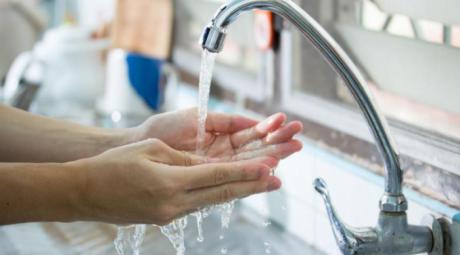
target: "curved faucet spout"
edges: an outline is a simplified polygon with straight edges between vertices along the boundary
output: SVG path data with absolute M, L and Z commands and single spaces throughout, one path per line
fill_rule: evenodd
M 225 38 L 225 33 L 226 27 L 242 13 L 249 10 L 256 9 L 269 10 L 288 20 L 300 30 L 304 35 L 319 51 L 335 70 L 342 78 L 358 103 L 369 125 L 376 142 L 377 147 L 382 155 L 385 166 L 385 193 L 380 202 L 381 210 L 388 212 L 401 212 L 407 210 L 407 203 L 402 193 L 402 173 L 397 152 L 388 131 L 385 119 L 383 118 L 372 99 L 371 95 L 367 88 L 365 80 L 355 65 L 344 51 L 330 35 L 311 17 L 301 8 L 289 0 L 233 0 L 220 8 L 209 25 L 205 29 L 202 35 L 201 42 L 203 48 L 213 52 L 218 52 L 222 49 Z

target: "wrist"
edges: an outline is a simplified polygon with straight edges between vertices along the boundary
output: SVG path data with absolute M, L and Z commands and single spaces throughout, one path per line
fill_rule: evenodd
M 91 202 L 91 190 L 89 190 L 89 176 L 88 171 L 90 171 L 90 165 L 91 164 L 87 163 L 88 159 L 82 159 L 80 160 L 64 163 L 63 164 L 64 170 L 71 179 L 69 180 L 71 187 L 71 194 L 68 194 L 68 200 L 75 220 L 84 220 L 88 221 L 97 220 L 93 204 Z
M 174 128 L 174 123 L 169 123 L 168 118 L 162 117 L 166 114 L 164 112 L 163 114 L 155 115 L 149 118 L 139 125 L 130 129 L 128 132 L 132 134 L 130 137 L 134 140 L 131 142 L 137 142 L 142 141 L 146 139 L 153 138 L 163 140 L 164 136 L 165 128 Z
M 103 129 L 102 134 L 98 136 L 99 152 L 100 153 L 113 148 L 129 144 L 135 142 L 139 141 L 139 136 L 136 128 L 124 128 L 120 129 Z

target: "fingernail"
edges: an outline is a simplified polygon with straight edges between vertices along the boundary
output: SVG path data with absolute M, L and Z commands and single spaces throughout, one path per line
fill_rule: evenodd
M 279 189 L 281 186 L 281 182 L 276 178 L 271 178 L 269 181 L 267 188 L 268 191 L 273 191 Z

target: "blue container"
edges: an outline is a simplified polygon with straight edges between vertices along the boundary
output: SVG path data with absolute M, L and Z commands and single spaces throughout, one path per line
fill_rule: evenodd
M 164 97 L 165 87 L 162 77 L 162 70 L 164 61 L 140 54 L 134 53 L 128 53 L 126 58 L 128 70 L 128 77 L 131 84 L 137 93 L 150 108 L 156 111 L 159 111 L 164 103 Z

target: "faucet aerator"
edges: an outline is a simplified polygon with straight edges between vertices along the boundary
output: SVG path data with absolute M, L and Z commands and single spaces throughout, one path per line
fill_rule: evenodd
M 212 24 L 210 24 L 204 29 L 200 39 L 200 43 L 203 49 L 205 49 L 213 53 L 218 53 L 222 50 L 226 34 L 223 30 L 217 27 Z

